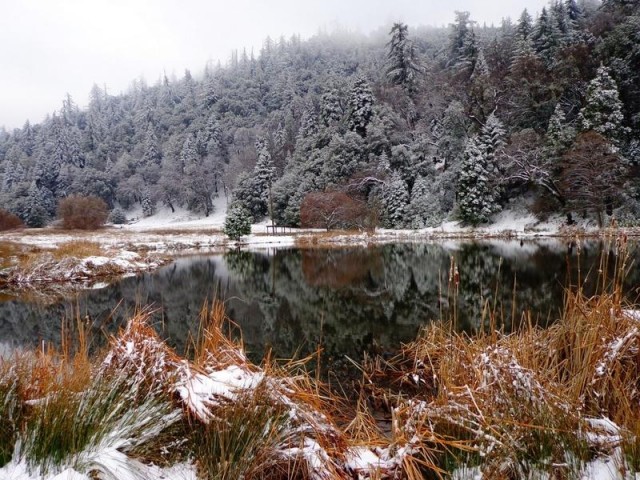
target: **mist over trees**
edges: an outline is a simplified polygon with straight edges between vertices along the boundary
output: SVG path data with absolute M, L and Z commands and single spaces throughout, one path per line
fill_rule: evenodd
M 467 12 L 454 12 L 449 28 L 413 27 L 399 22 L 366 36 L 339 33 L 318 35 L 302 42 L 298 37 L 265 40 L 260 53 L 235 52 L 226 66 L 207 66 L 202 74 L 162 79 L 153 86 L 137 80 L 126 94 L 114 95 L 99 86 L 92 87 L 88 108 L 80 109 L 68 95 L 59 110 L 39 124 L 27 124 L 11 132 L 0 130 L 0 208 L 18 216 L 27 226 L 40 227 L 54 218 L 59 201 L 72 195 L 97 197 L 119 212 L 137 207 L 143 215 L 152 215 L 160 205 L 211 215 L 215 197 L 223 194 L 257 220 L 271 215 L 278 224 L 297 226 L 302 222 L 416 228 L 436 225 L 448 218 L 476 225 L 489 221 L 491 216 L 519 198 L 540 218 L 559 211 L 571 218 L 584 215 L 604 224 L 613 214 L 621 222 L 633 224 L 640 222 L 640 4 L 621 0 L 553 0 L 535 17 L 525 10 L 519 18 L 496 26 L 478 25 Z M 356 208 L 328 208 L 336 198 Z

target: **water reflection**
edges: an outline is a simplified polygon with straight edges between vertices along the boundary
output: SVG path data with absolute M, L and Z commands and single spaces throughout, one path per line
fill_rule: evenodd
M 300 250 L 294 249 L 269 252 L 230 252 L 224 255 L 202 256 L 181 259 L 157 272 L 123 280 L 107 288 L 82 293 L 75 299 L 44 306 L 19 300 L 0 302 L 0 343 L 31 344 L 41 341 L 59 343 L 61 319 L 81 317 L 91 321 L 95 338 L 104 338 L 104 333 L 115 332 L 137 305 L 154 305 L 157 309 L 155 319 L 162 334 L 180 350 L 185 349 L 197 328 L 197 316 L 204 302 L 216 295 L 225 299 L 228 313 L 241 327 L 244 341 L 254 359 L 260 359 L 269 347 L 278 356 L 287 358 L 312 353 L 321 342 L 329 359 L 348 355 L 358 360 L 364 350 L 391 350 L 414 337 L 420 325 L 452 315 L 454 299 L 446 294 L 452 256 L 460 273 L 457 306 L 459 328 L 471 331 L 483 328 L 483 312 L 495 311 L 502 327 L 508 330 L 520 321 L 522 310 L 530 310 L 541 324 L 556 318 L 562 303 L 564 285 L 577 281 L 578 270 L 589 279 L 587 287 L 593 289 L 599 258 L 611 248 L 601 242 L 582 246 L 578 263 L 577 249 L 561 241 L 546 241 L 541 244 L 505 242 L 399 244 L 362 248 Z M 628 288 L 638 284 L 637 271 L 633 268 L 628 279 Z

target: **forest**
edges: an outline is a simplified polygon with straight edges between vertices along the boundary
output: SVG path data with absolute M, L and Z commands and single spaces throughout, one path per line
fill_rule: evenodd
M 581 217 L 601 226 L 611 223 L 634 226 L 640 222 L 640 3 L 635 0 L 553 0 L 536 15 L 526 10 L 516 19 L 505 18 L 500 25 L 480 25 L 466 12 L 455 12 L 447 29 L 394 23 L 367 35 L 336 30 L 303 40 L 298 36 L 265 40 L 260 52 L 233 52 L 227 65 L 207 65 L 201 73 L 192 75 L 188 69 L 181 78 L 163 76 L 154 86 L 135 80 L 127 92 L 115 95 L 94 84 L 87 108 L 80 108 L 69 95 L 45 121 L 13 130 L 0 129 L 0 208 L 17 215 L 29 227 L 43 227 L 55 218 L 58 201 L 73 195 L 99 197 L 110 207 L 113 220 L 138 207 L 148 217 L 159 208 L 184 208 L 210 216 L 215 196 L 228 195 L 231 212 L 257 221 L 268 216 L 278 225 L 336 228 L 424 228 L 455 219 L 472 226 L 490 222 L 493 215 L 518 203 L 541 219 L 560 214 L 569 225 Z

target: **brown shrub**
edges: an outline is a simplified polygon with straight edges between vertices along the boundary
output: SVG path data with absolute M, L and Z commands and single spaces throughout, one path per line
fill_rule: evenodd
M 21 219 L 15 215 L 5 210 L 0 209 L 0 231 L 4 231 L 23 227 L 24 225 Z
M 366 202 L 356 199 L 341 191 L 330 191 L 328 192 L 315 192 L 307 194 L 303 200 L 300 209 L 301 226 L 309 228 L 325 228 L 328 230 L 336 228 L 358 228 L 363 227 L 366 222 L 367 214 Z
M 58 205 L 57 214 L 58 218 L 62 220 L 62 226 L 66 229 L 82 229 L 86 230 L 95 229 L 105 224 L 109 213 L 106 203 L 102 200 L 96 197 L 70 196 L 60 201 Z

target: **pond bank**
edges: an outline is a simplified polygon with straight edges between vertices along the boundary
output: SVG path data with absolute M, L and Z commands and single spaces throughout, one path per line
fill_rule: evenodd
M 134 315 L 103 353 L 89 358 L 81 328 L 76 350 L 22 352 L 0 361 L 0 476 L 25 480 L 174 478 L 194 480 L 208 478 L 306 478 L 315 480 L 416 479 L 442 474 L 461 480 L 523 478 L 633 479 L 638 471 L 640 414 L 635 407 L 639 399 L 636 385 L 640 372 L 636 359 L 640 346 L 640 330 L 637 311 L 629 309 L 615 288 L 595 299 L 578 293 L 569 299 L 560 321 L 550 329 L 527 328 L 508 336 L 495 331 L 474 337 L 459 335 L 442 325 L 428 327 L 394 358 L 373 357 L 364 361 L 361 400 L 351 406 L 308 376 L 301 361 L 283 366 L 266 360 L 260 367 L 248 361 L 242 346 L 227 339 L 229 325 L 221 303 L 202 310 L 201 337 L 191 356 L 182 357 L 164 343 L 149 325 L 147 311 Z M 384 411 L 392 428 L 385 432 L 379 430 L 373 413 Z
M 530 227 L 522 222 L 516 222 L 511 229 L 503 228 L 505 224 L 492 225 L 485 228 L 463 228 L 454 223 L 446 224 L 439 228 L 416 230 L 392 230 L 378 229 L 374 232 L 352 231 L 328 231 L 297 229 L 283 235 L 268 234 L 266 224 L 254 225 L 251 233 L 240 242 L 231 242 L 220 230 L 197 227 L 138 229 L 133 224 L 123 228 L 109 227 L 96 231 L 68 231 L 51 228 L 13 231 L 0 234 L 0 291 L 27 289 L 57 292 L 85 288 L 121 277 L 155 269 L 182 255 L 222 252 L 234 249 L 247 250 L 299 247 L 304 248 L 337 248 L 349 246 L 363 247 L 396 243 L 413 243 L 455 240 L 519 240 L 523 242 L 542 242 L 552 238 L 561 238 L 573 243 L 579 239 L 612 238 L 618 236 L 640 236 L 640 229 L 617 229 L 553 228 L 553 224 L 545 226 Z

